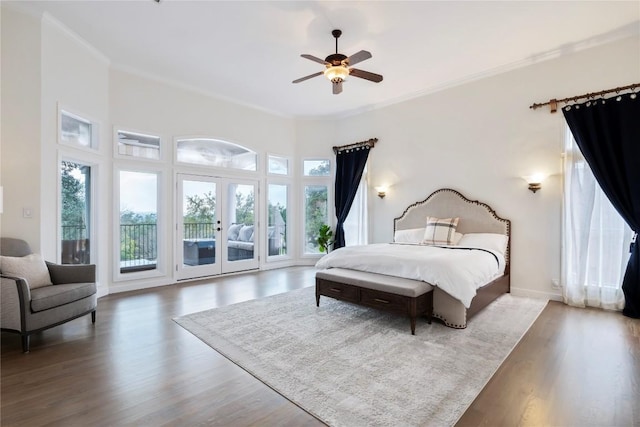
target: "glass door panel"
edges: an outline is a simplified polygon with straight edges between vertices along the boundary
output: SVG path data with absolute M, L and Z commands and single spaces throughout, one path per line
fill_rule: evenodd
M 220 185 L 214 178 L 197 176 L 178 175 L 177 186 L 177 209 L 176 216 L 178 220 L 177 227 L 177 280 L 220 274 L 221 270 L 220 256 L 221 248 L 217 243 L 218 237 L 221 227 L 217 203 L 219 199 Z
M 225 242 L 223 246 L 223 253 L 222 272 L 227 273 L 258 268 L 259 237 L 258 226 L 256 220 L 257 216 L 256 205 L 257 182 L 252 181 L 225 179 L 225 204 L 223 217 L 223 238 Z
M 268 210 L 267 223 L 267 253 L 268 257 L 287 255 L 287 217 L 288 195 L 288 184 L 268 184 L 267 205 Z

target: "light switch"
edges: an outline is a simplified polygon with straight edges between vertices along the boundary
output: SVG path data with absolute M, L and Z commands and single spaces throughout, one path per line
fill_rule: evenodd
M 32 218 L 32 208 L 26 207 L 24 208 L 23 209 L 23 217 L 26 218 Z

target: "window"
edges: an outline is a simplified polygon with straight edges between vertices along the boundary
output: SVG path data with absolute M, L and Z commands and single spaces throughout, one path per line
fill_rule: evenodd
M 272 155 L 268 155 L 268 173 L 278 175 L 288 175 L 289 173 L 288 159 L 284 157 L 276 156 Z
M 151 172 L 119 171 L 119 178 L 119 270 L 121 274 L 150 270 L 157 269 L 158 245 L 158 174 Z
M 288 190 L 289 186 L 285 184 L 268 184 L 268 225 L 267 230 L 268 256 L 272 256 L 287 255 L 287 222 Z
M 59 137 L 59 142 L 65 144 L 83 148 L 97 149 L 97 134 L 98 125 L 89 120 L 77 115 L 64 110 L 60 110 L 59 119 L 59 128 L 60 132 Z
M 313 185 L 305 185 L 304 190 L 304 210 L 305 214 L 304 219 L 304 254 L 316 254 L 320 253 L 319 247 L 317 243 L 318 231 L 323 224 L 328 224 L 328 185 L 315 184 Z
M 197 165 L 236 169 L 248 171 L 257 171 L 257 153 L 239 145 L 219 140 L 204 138 L 192 138 L 190 139 L 177 139 L 176 158 L 178 162 L 187 163 Z
M 91 216 L 91 167 L 75 162 L 62 160 L 61 165 L 61 200 L 62 204 L 61 215 L 61 264 L 88 264 L 92 261 L 90 256 Z
M 120 130 L 116 130 L 117 140 L 117 153 L 122 156 L 134 157 L 148 159 L 152 159 L 156 160 L 160 159 L 160 137 L 138 133 L 131 132 Z
M 621 310 L 624 304 L 624 298 L 621 285 L 629 255 L 629 246 L 633 234 L 631 230 L 612 205 L 598 184 L 586 161 L 582 155 L 570 131 L 567 129 L 565 149 L 564 180 L 564 206 L 562 280 L 565 301 L 571 305 L 582 306 L 591 306 Z
M 347 217 L 343 225 L 345 236 L 345 246 L 360 245 L 368 244 L 368 211 L 367 207 L 368 201 L 367 192 L 368 194 L 367 177 L 366 179 L 367 171 L 365 167 L 358 189 Z
M 322 159 L 318 160 L 303 160 L 303 170 L 304 176 L 320 176 L 329 177 L 331 173 L 330 165 L 330 161 L 326 159 Z

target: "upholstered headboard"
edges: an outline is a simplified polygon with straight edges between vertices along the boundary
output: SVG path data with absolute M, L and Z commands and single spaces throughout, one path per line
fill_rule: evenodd
M 441 189 L 434 192 L 424 200 L 410 205 L 400 217 L 394 219 L 394 231 L 425 227 L 427 216 L 442 218 L 459 217 L 457 231 L 464 234 L 469 233 L 493 233 L 506 234 L 509 238 L 506 257 L 509 264 L 510 250 L 510 235 L 511 229 L 510 220 L 499 217 L 490 206 L 482 202 L 469 200 L 457 191 L 450 189 Z

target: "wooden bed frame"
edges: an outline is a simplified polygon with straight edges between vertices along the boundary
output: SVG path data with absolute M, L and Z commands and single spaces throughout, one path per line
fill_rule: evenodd
M 468 309 L 460 302 L 435 286 L 433 293 L 433 306 L 432 311 L 433 317 L 439 319 L 446 325 L 453 328 L 466 328 L 467 320 L 473 316 L 504 293 L 510 292 L 510 251 L 511 229 L 510 220 L 499 217 L 489 205 L 475 200 L 468 199 L 457 191 L 450 189 L 440 189 L 431 194 L 424 200 L 415 203 L 406 208 L 402 215 L 394 220 L 394 231 L 425 227 L 426 215 L 440 218 L 459 217 L 457 231 L 464 234 L 469 233 L 496 233 L 508 235 L 507 248 L 505 255 L 505 267 L 504 274 L 483 287 L 479 288 Z M 342 282 L 334 277 L 329 283 L 326 279 L 316 277 L 316 297 L 318 302 L 320 295 L 336 298 L 336 295 L 325 290 L 332 286 L 354 286 L 346 281 Z M 367 292 L 368 284 L 363 284 L 358 291 Z M 377 282 L 384 279 L 385 275 L 377 275 Z M 405 313 L 412 318 L 409 308 Z

